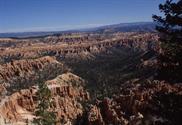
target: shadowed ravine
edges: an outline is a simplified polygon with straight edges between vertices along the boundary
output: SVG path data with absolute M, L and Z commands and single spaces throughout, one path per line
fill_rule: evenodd
M 50 36 L 45 38 L 35 39 L 2 39 L 0 43 L 1 47 L 0 83 L 1 101 L 0 108 L 1 124 L 6 124 L 10 123 L 16 125 L 30 124 L 35 116 L 34 114 L 38 101 L 36 96 L 37 86 L 39 82 L 45 83 L 51 91 L 51 96 L 53 103 L 50 108 L 56 113 L 57 124 L 61 123 L 65 125 L 71 124 L 82 125 L 107 125 L 111 124 L 116 125 L 138 125 L 152 123 L 170 124 L 179 122 L 180 118 L 176 117 L 174 119 L 164 114 L 178 115 L 181 111 L 181 100 L 182 89 L 180 85 L 172 85 L 166 82 L 155 80 L 155 71 L 157 66 L 156 55 L 159 51 L 159 47 L 157 41 L 158 36 L 154 33 L 134 33 L 114 33 L 107 37 L 97 34 L 93 35 L 85 34 L 79 34 L 67 36 L 63 40 L 63 36 Z

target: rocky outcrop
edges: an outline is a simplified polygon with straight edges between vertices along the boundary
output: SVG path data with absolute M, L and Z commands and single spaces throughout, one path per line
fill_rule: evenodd
M 147 82 L 142 84 L 125 84 L 121 86 L 121 93 L 110 98 L 105 98 L 102 100 L 97 100 L 94 105 L 89 105 L 89 110 L 84 110 L 83 102 L 87 102 L 89 99 L 89 95 L 84 89 L 84 81 L 78 77 L 70 73 L 65 74 L 61 75 L 54 79 L 46 82 L 51 90 L 52 95 L 53 99 L 53 107 L 57 113 L 57 117 L 60 119 L 59 123 L 66 124 L 69 120 L 70 124 L 74 124 L 79 123 L 79 124 L 98 125 L 106 125 L 110 124 L 117 125 L 129 125 L 154 124 L 167 124 L 171 125 L 173 124 L 178 125 L 180 122 L 180 117 L 178 116 L 181 111 L 182 88 L 181 85 L 171 85 L 167 83 L 163 82 L 155 81 L 151 83 Z M 33 114 L 38 100 L 37 100 L 35 95 L 37 88 L 33 86 L 32 88 L 20 91 L 15 93 L 6 99 L 1 105 L 0 112 L 2 118 L 6 119 L 5 122 L 18 123 L 24 123 L 29 122 L 35 117 Z M 167 112 L 169 116 L 175 116 L 173 117 L 166 117 Z M 167 109 L 170 108 L 170 110 Z
M 62 123 L 63 123 L 67 121 L 72 121 L 70 122 L 74 123 L 78 115 L 82 115 L 83 111 L 83 106 L 82 108 L 81 102 L 87 101 L 89 99 L 89 95 L 84 89 L 84 80 L 75 75 L 71 73 L 67 73 L 62 75 L 61 75 L 54 79 L 46 82 L 46 83 L 50 89 L 52 94 L 53 104 L 53 110 L 54 108 L 57 113 L 57 117 L 61 120 L 57 122 Z M 37 88 L 36 87 L 32 87 L 29 89 L 25 89 L 15 93 L 8 97 L 2 102 L 1 103 L 0 109 L 0 113 L 5 120 L 7 122 L 14 123 L 14 124 L 30 122 L 33 118 L 34 117 L 33 113 L 35 110 L 36 105 L 39 100 L 37 100 L 36 95 Z
M 179 118 L 179 114 L 182 113 L 181 108 L 182 108 L 181 103 L 182 95 L 182 89 L 181 85 L 170 85 L 167 83 L 155 81 L 151 83 L 137 84 L 123 85 L 122 88 L 120 95 L 114 96 L 111 98 L 106 98 L 96 103 L 95 106 L 92 106 L 88 113 L 88 124 L 93 125 L 97 124 L 98 125 L 110 124 L 119 125 L 129 125 L 154 124 L 167 124 L 174 125 L 172 124 L 178 125 L 181 123 L 181 119 Z M 167 117 L 167 115 L 165 114 L 167 114 L 172 117 Z M 175 101 L 173 100 L 178 99 Z M 161 98 L 164 97 L 166 98 Z
M 17 90 L 15 89 L 27 88 L 33 85 L 39 81 L 39 82 L 43 80 L 49 79 L 57 76 L 57 75 L 66 71 L 66 69 L 63 65 L 63 64 L 57 61 L 53 58 L 48 56 L 40 58 L 36 59 L 22 60 L 16 60 L 6 64 L 0 65 L 0 82 L 2 83 L 0 86 L 1 90 L 0 91 L 4 90 L 4 88 L 8 89 L 8 91 L 14 91 L 14 89 Z
M 34 71 L 35 70 L 40 70 L 44 68 L 46 64 L 47 65 L 53 63 L 59 63 L 56 60 L 50 57 L 45 57 L 38 59 L 22 60 L 18 60 L 18 61 L 16 60 L 6 64 L 0 66 L 0 71 L 1 79 L 8 80 L 12 79 L 12 77 L 26 75 L 29 73 Z
M 40 82 L 46 83 L 51 91 L 53 103 L 52 108 L 56 113 L 58 123 L 63 124 L 96 125 L 143 125 L 155 124 L 180 125 L 182 122 L 181 118 L 182 110 L 182 84 L 174 85 L 161 81 L 157 81 L 153 80 L 154 65 L 157 63 L 155 56 L 155 52 L 159 50 L 157 35 L 152 33 L 131 33 L 116 33 L 108 35 L 89 34 L 83 35 L 78 34 L 61 36 L 49 36 L 44 38 L 26 39 L 9 39 L 0 41 L 0 98 L 0 124 L 9 124 L 18 125 L 30 123 L 34 117 L 34 113 L 39 100 L 36 98 L 37 84 Z M 67 70 L 64 65 L 56 60 L 57 59 L 62 60 L 71 66 L 76 75 L 77 73 L 88 81 L 86 82 L 81 78 L 71 73 L 65 73 Z M 82 62 L 75 63 L 76 61 L 69 60 L 72 58 L 77 59 L 81 59 Z M 82 60 L 86 58 L 94 58 L 94 63 L 89 60 Z M 89 65 L 83 65 L 86 61 Z M 84 68 L 84 70 L 77 70 L 80 68 Z M 143 80 L 147 78 L 147 82 Z
M 104 123 L 100 110 L 101 109 L 96 106 L 91 105 L 93 106 L 90 107 L 90 111 L 88 113 L 88 125 L 104 125 Z
M 102 35 L 91 36 L 69 37 L 63 38 L 65 37 L 59 38 L 50 37 L 45 39 L 50 42 L 44 42 L 44 40 L 43 39 L 31 40 L 33 41 L 37 41 L 30 45 L 26 45 L 31 39 L 27 41 L 21 42 L 22 46 L 14 48 L 14 47 L 1 48 L 5 50 L 0 51 L 0 55 L 1 59 L 0 60 L 2 63 L 11 61 L 13 59 L 34 58 L 37 58 L 43 56 L 55 56 L 62 59 L 72 57 L 81 57 L 79 56 L 83 54 L 81 53 L 92 53 L 90 54 L 99 53 L 107 50 L 107 48 L 124 46 L 127 47 L 131 48 L 134 50 L 138 49 L 143 51 L 150 50 L 158 50 L 158 43 L 157 45 L 158 38 L 156 34 L 148 33 L 142 33 L 144 34 L 136 33 L 117 33 L 112 35 L 108 38 L 106 35 L 104 39 Z

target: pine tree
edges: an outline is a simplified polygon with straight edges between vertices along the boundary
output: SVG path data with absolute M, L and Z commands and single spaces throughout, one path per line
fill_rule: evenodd
M 158 56 L 159 64 L 158 74 L 158 78 L 161 79 L 167 80 L 171 82 L 181 82 L 182 80 L 181 73 L 182 75 L 182 0 L 175 1 L 175 2 L 172 0 L 165 0 L 167 1 L 163 4 L 161 4 L 159 5 L 159 9 L 163 14 L 163 16 L 152 15 L 154 20 L 157 24 L 156 29 L 159 33 L 159 38 L 161 51 L 160 51 Z
M 37 105 L 35 113 L 36 117 L 33 121 L 36 125 L 55 125 L 56 121 L 56 117 L 54 112 L 50 111 L 50 108 L 52 104 L 51 99 L 51 92 L 46 84 L 42 82 L 40 82 L 38 86 L 39 89 L 38 90 L 36 96 L 37 94 L 38 103 L 38 107 Z

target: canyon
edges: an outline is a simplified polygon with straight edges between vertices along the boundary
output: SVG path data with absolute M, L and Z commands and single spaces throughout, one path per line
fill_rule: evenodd
M 99 33 L 81 33 L 68 33 L 53 35 L 37 38 L 0 38 L 0 120 L 0 124 L 24 125 L 28 124 L 32 124 L 32 120 L 36 117 L 34 113 L 38 102 L 36 95 L 38 88 L 38 83 L 42 82 L 46 84 L 51 91 L 51 97 L 53 101 L 52 110 L 55 111 L 57 118 L 57 125 L 143 125 L 141 124 L 150 125 L 164 124 L 171 125 L 177 125 L 181 122 L 180 115 L 182 112 L 182 83 L 173 84 L 155 79 L 157 67 L 157 61 L 156 56 L 160 51 L 158 36 L 155 32 L 129 32 Z

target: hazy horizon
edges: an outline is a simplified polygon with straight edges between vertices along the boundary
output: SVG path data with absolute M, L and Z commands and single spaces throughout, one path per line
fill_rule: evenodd
M 143 23 L 155 23 L 152 21 L 148 22 L 144 22 L 140 21 L 141 22 L 127 22 L 119 23 L 115 24 L 117 23 L 113 24 L 104 24 L 93 26 L 95 25 L 88 27 L 84 27 L 74 28 L 62 30 L 60 29 L 59 31 L 58 27 L 56 31 L 56 29 L 50 30 L 39 30 L 35 31 L 37 30 L 34 30 L 30 31 L 32 30 L 28 31 L 29 30 L 25 31 L 18 31 L 12 32 L 14 31 L 10 32 L 0 32 L 2 34 L 6 34 L 11 33 L 9 34 L 14 33 L 29 33 L 33 32 L 31 33 L 36 32 L 34 33 L 39 32 L 62 32 L 66 31 L 64 32 L 69 31 L 75 31 L 73 30 L 78 31 L 85 30 L 94 28 L 98 28 L 106 26 L 116 25 L 121 24 L 128 24 Z

